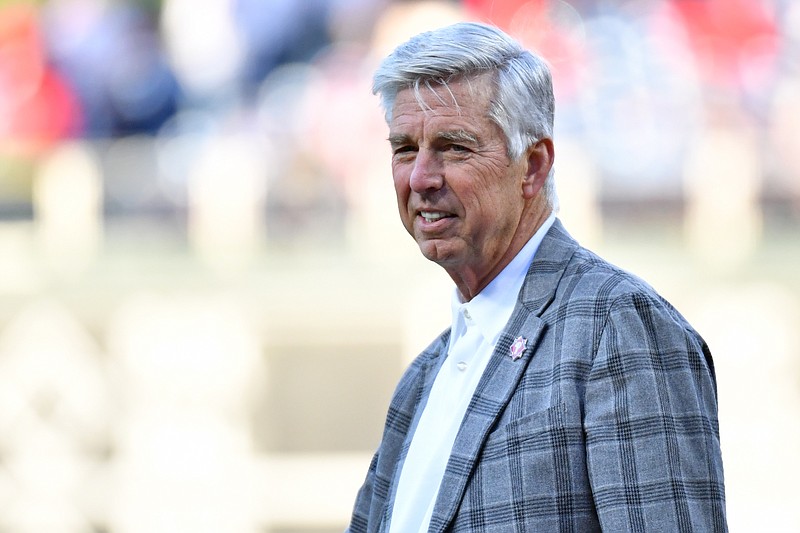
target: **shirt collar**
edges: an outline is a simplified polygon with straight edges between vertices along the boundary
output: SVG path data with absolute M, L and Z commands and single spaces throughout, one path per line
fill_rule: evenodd
M 451 300 L 451 312 L 452 316 L 451 333 L 448 349 L 466 331 L 466 327 L 478 327 L 487 342 L 493 346 L 511 316 L 530 264 L 545 235 L 555 221 L 555 212 L 551 214 L 515 257 L 487 286 L 470 301 L 462 303 L 458 289 L 454 288 Z M 464 310 L 472 318 L 469 324 L 465 323 Z

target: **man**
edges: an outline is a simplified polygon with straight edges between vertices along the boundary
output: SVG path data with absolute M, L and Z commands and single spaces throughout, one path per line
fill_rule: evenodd
M 717 422 L 716 386 L 711 356 L 705 343 L 678 312 L 643 282 L 577 245 L 555 216 L 553 119 L 554 103 L 550 74 L 544 62 L 492 26 L 464 23 L 414 37 L 385 59 L 375 74 L 373 90 L 381 96 L 389 128 L 393 176 L 401 220 L 425 257 L 441 265 L 455 282 L 452 326 L 414 361 L 399 383 L 391 403 L 382 440 L 356 502 L 349 532 L 623 532 L 627 531 L 706 532 L 726 531 L 723 477 Z

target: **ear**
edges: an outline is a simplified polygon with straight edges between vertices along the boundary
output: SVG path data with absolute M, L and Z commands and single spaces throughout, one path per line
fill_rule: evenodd
M 533 198 L 542 188 L 553 164 L 554 160 L 554 145 L 552 139 L 548 138 L 544 138 L 531 145 L 526 152 L 527 166 L 522 186 L 523 198 L 528 199 Z

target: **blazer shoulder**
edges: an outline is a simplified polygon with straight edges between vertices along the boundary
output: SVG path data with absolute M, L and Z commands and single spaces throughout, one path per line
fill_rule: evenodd
M 565 270 L 559 292 L 563 298 L 555 298 L 561 302 L 591 299 L 594 303 L 596 309 L 604 309 L 609 313 L 613 307 L 632 305 L 645 305 L 652 310 L 663 313 L 684 329 L 694 331 L 694 329 L 672 303 L 646 281 L 637 275 L 606 260 L 586 248 L 578 247 Z
M 408 372 L 419 372 L 420 369 L 428 366 L 431 362 L 435 362 L 439 357 L 445 353 L 448 344 L 451 331 L 449 327 L 438 336 L 421 352 L 414 359 L 408 368 Z
M 595 253 L 583 247 L 578 247 L 573 255 L 565 270 L 563 281 L 576 287 L 572 290 L 577 290 L 600 294 L 612 298 L 633 293 L 648 295 L 663 299 L 651 285 L 639 276 L 604 259 Z
M 596 310 L 600 311 L 615 300 L 623 296 L 637 294 L 656 302 L 657 307 L 673 308 L 651 285 L 638 276 L 612 263 L 579 244 L 568 232 L 558 218 L 548 232 L 532 262 L 521 296 L 528 310 L 540 316 L 548 308 L 552 309 L 575 302 L 584 302 L 591 301 Z
M 392 405 L 403 403 L 403 399 L 421 386 L 427 372 L 438 364 L 440 356 L 444 355 L 450 335 L 450 329 L 448 328 L 429 344 L 420 354 L 416 356 L 404 371 L 394 391 Z

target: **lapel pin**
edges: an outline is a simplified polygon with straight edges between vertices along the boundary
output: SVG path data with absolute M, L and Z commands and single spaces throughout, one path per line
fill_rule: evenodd
M 510 348 L 510 355 L 511 359 L 515 361 L 521 358 L 527 344 L 527 339 L 521 336 L 516 338 Z

